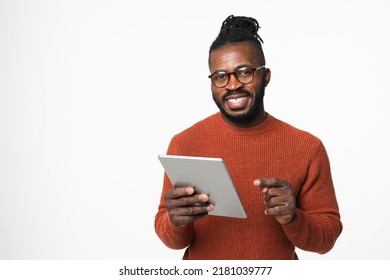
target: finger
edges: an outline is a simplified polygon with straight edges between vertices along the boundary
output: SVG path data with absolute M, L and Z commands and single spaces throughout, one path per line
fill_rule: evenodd
M 165 198 L 168 199 L 174 199 L 179 198 L 185 196 L 192 195 L 195 191 L 195 187 L 191 185 L 186 185 L 188 186 L 178 186 L 166 193 Z
M 255 183 L 262 188 L 269 188 L 282 187 L 286 187 L 290 186 L 290 183 L 287 181 L 282 179 L 276 178 L 263 178 L 261 179 L 257 179 L 253 182 Z
M 174 198 L 166 200 L 166 207 L 169 209 L 180 207 L 192 206 L 196 204 L 202 204 L 208 201 L 208 195 L 204 194 L 197 194 L 195 195 L 190 195 L 184 196 L 174 199 Z
M 279 195 L 277 191 L 276 193 L 275 190 L 287 189 L 287 190 L 291 188 L 291 186 L 289 182 L 288 181 L 276 178 L 265 178 L 261 179 L 257 179 L 253 182 L 255 186 L 260 186 L 261 190 L 264 195 L 270 192 L 271 190 L 271 196 L 278 195 Z
M 179 226 L 183 226 L 198 219 L 202 218 L 208 215 L 208 212 L 213 210 L 214 208 L 213 204 L 209 204 L 204 206 L 203 206 L 181 207 L 168 210 L 170 218 L 175 225 Z
M 208 213 L 208 212 L 213 210 L 214 208 L 215 207 L 211 204 L 206 204 L 208 205 L 197 206 L 179 207 L 171 209 L 168 210 L 168 211 L 170 215 L 179 216 L 192 216 L 200 214 Z
M 283 187 L 277 187 L 269 188 L 268 187 L 267 192 L 263 192 L 264 194 L 264 198 L 265 200 L 269 200 L 270 198 L 275 197 L 288 196 L 291 191 L 291 189 L 290 188 L 286 186 L 281 186 Z
M 288 205 L 279 205 L 269 208 L 267 208 L 265 213 L 268 215 L 277 216 L 287 215 L 291 215 L 293 212 Z
M 278 206 L 288 206 L 288 202 L 286 201 L 285 197 L 272 197 L 266 201 L 265 200 L 265 204 L 268 209 L 271 208 Z
M 253 183 L 256 187 L 260 187 L 263 193 L 266 193 L 268 189 L 267 187 L 261 187 L 261 179 L 257 179 L 253 181 Z

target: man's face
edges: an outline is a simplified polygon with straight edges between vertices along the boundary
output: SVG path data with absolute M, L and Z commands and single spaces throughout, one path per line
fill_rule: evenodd
M 264 68 L 254 72 L 253 80 L 247 84 L 243 84 L 236 78 L 234 74 L 230 75 L 229 83 L 225 86 L 220 88 L 211 83 L 211 88 L 214 101 L 219 108 L 225 120 L 233 125 L 244 126 L 252 126 L 262 122 L 264 115 L 263 100 L 264 90 L 270 79 L 270 70 Z M 249 43 L 244 42 L 226 46 L 220 49 L 214 50 L 210 55 L 210 72 L 222 71 L 232 72 L 244 66 L 253 68 L 264 65 L 264 62 Z

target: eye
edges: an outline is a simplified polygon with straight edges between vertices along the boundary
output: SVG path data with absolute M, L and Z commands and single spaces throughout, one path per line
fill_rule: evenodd
M 251 68 L 245 67 L 243 68 L 237 69 L 236 74 L 238 76 L 244 77 L 249 76 L 251 75 L 253 71 L 252 70 Z
M 225 79 L 227 78 L 227 74 L 224 72 L 216 72 L 218 73 L 214 73 L 212 76 L 212 79 L 215 80 L 220 80 Z

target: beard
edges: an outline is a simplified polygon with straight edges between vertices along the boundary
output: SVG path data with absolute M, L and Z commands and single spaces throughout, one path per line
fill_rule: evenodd
M 214 101 L 224 117 L 229 121 L 236 124 L 240 125 L 250 123 L 256 119 L 263 110 L 263 101 L 265 89 L 265 85 L 258 90 L 254 97 L 254 101 L 252 105 L 246 113 L 238 114 L 233 115 L 228 113 L 223 107 L 220 101 L 217 100 L 214 95 L 212 96 Z M 230 91 L 225 94 L 223 98 L 224 99 L 230 95 L 237 93 L 242 93 L 246 94 L 250 97 L 250 93 L 245 90 L 239 89 L 235 91 Z

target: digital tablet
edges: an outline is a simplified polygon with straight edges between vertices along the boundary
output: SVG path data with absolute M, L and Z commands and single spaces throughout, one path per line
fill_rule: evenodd
M 179 186 L 185 184 L 190 184 L 194 185 L 197 192 L 209 194 L 209 201 L 214 205 L 214 209 L 208 213 L 210 215 L 232 217 L 245 219 L 247 216 L 236 190 L 230 175 L 222 158 L 193 157 L 166 155 L 159 155 L 158 157 L 165 171 L 173 186 Z

